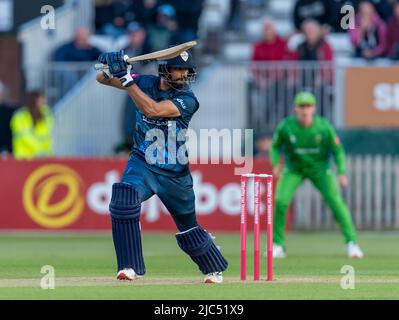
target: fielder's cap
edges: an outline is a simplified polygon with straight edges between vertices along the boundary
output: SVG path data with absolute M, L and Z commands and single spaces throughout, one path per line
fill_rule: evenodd
M 311 93 L 306 91 L 302 91 L 297 94 L 294 99 L 294 103 L 296 106 L 307 105 L 314 105 L 316 104 L 316 100 L 315 96 Z

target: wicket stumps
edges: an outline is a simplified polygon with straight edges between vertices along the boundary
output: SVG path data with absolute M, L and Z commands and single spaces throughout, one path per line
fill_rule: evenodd
M 273 281 L 273 176 L 265 174 L 245 174 L 241 176 L 241 267 L 240 280 L 246 280 L 246 254 L 247 246 L 246 242 L 247 236 L 247 225 L 248 207 L 247 203 L 248 193 L 248 178 L 254 178 L 254 276 L 254 280 L 256 281 L 260 280 L 260 231 L 261 221 L 260 217 L 261 197 L 260 187 L 261 185 L 261 179 L 266 179 L 266 213 L 267 253 L 267 281 Z

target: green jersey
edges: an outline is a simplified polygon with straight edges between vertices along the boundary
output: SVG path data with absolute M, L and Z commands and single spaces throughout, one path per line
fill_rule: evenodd
M 333 127 L 326 119 L 315 115 L 313 123 L 310 127 L 302 127 L 297 120 L 296 116 L 290 116 L 282 121 L 278 126 L 273 138 L 272 145 L 270 151 L 270 156 L 273 167 L 278 165 L 280 157 L 280 153 L 284 153 L 285 164 L 289 169 L 306 174 L 325 169 L 330 168 L 330 154 L 334 156 L 339 175 L 344 175 L 346 170 L 345 163 L 345 151 Z

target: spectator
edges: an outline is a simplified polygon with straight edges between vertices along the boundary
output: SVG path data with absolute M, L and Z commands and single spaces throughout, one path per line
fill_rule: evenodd
M 101 34 L 110 35 L 108 36 L 117 37 L 125 34 L 124 29 L 128 24 L 134 20 L 134 16 L 133 7 L 132 3 L 136 3 L 138 1 L 124 0 L 96 0 L 95 9 L 95 26 L 97 31 Z
M 124 16 L 120 14 L 115 16 L 111 22 L 104 25 L 99 32 L 101 34 L 115 38 L 117 38 L 126 34 L 126 22 Z
M 89 44 L 89 36 L 90 34 L 88 29 L 84 27 L 79 27 L 76 32 L 74 40 L 71 42 L 63 45 L 56 50 L 54 56 L 54 61 L 71 61 L 76 62 L 93 61 L 97 60 L 101 52 L 96 48 Z
M 63 45 L 56 50 L 53 57 L 55 62 L 88 62 L 97 60 L 101 52 L 96 48 L 90 45 L 89 40 L 89 29 L 81 27 L 76 30 L 74 40 L 71 42 Z M 57 79 L 59 84 L 57 88 L 57 98 L 59 98 L 66 94 L 79 80 L 83 74 L 88 70 L 80 67 L 75 65 L 71 67 L 58 68 L 52 71 L 52 76 Z
M 320 99 L 319 107 L 318 109 L 321 115 L 331 117 L 332 107 L 333 91 L 332 86 L 334 78 L 333 73 L 333 68 L 331 64 L 325 63 L 334 60 L 333 50 L 325 38 L 326 34 L 321 25 L 315 20 L 305 20 L 302 27 L 304 38 L 304 42 L 299 45 L 293 56 L 300 61 L 307 61 L 318 62 L 318 65 L 309 65 L 303 68 L 301 68 L 299 73 L 293 72 L 288 76 L 291 78 L 289 82 L 299 85 L 300 89 L 307 88 L 311 89 Z M 294 75 L 294 80 L 291 79 Z
M 287 47 L 286 40 L 278 35 L 273 22 L 270 18 L 266 18 L 263 23 L 263 35 L 262 40 L 253 45 L 252 56 L 252 78 L 248 85 L 248 90 L 250 102 L 250 114 L 253 119 L 258 119 L 254 125 L 254 130 L 259 131 L 274 118 L 276 114 L 276 110 L 279 110 L 279 114 L 284 113 L 285 97 L 281 94 L 286 86 L 285 71 L 276 61 L 281 61 L 287 58 Z
M 16 159 L 30 159 L 43 156 L 51 156 L 53 151 L 52 144 L 53 117 L 50 109 L 46 104 L 45 98 L 41 92 L 38 91 L 34 91 L 27 94 L 26 105 L 16 111 L 11 120 L 13 152 Z
M 129 24 L 127 29 L 129 42 L 127 47 L 124 49 L 126 54 L 131 57 L 132 57 L 148 53 L 151 51 L 147 38 L 146 32 L 142 26 L 136 22 L 133 22 Z M 137 65 L 135 65 L 135 71 L 137 71 Z
M 366 0 L 369 2 L 373 5 L 378 14 L 382 19 L 382 20 L 387 21 L 392 15 L 392 5 L 391 5 L 394 0 Z M 358 12 L 361 2 L 366 1 L 364 0 L 334 0 L 334 1 L 339 3 L 340 7 L 344 6 L 345 5 L 349 5 L 353 6 L 356 12 Z
M 396 1 L 393 5 L 393 16 L 388 20 L 387 29 L 387 49 L 388 54 L 392 59 L 399 60 L 399 1 Z
M 15 108 L 6 102 L 6 89 L 4 84 L 0 80 L 0 154 L 5 152 L 6 153 L 12 153 L 12 136 L 10 126 L 10 122 L 13 114 L 15 110 Z
M 173 44 L 178 44 L 197 39 L 198 28 L 198 24 L 200 16 L 201 16 L 204 3 L 204 0 L 193 0 L 189 1 L 185 0 L 160 0 L 161 3 L 171 5 L 176 11 L 176 19 L 178 27 L 176 31 L 172 40 Z
M 351 41 L 354 48 L 354 56 L 358 58 L 373 59 L 382 57 L 386 54 L 387 46 L 386 42 L 387 38 L 387 32 L 385 24 L 378 15 L 372 3 L 368 1 L 362 1 L 359 6 L 359 11 L 355 19 L 355 29 L 349 30 Z
M 115 38 L 117 38 L 126 34 L 126 27 L 129 20 L 133 19 L 131 11 L 129 11 L 130 3 L 125 3 L 127 2 L 121 0 L 119 1 L 113 1 L 111 7 L 108 8 L 107 15 L 111 18 L 109 22 L 104 23 L 98 33 L 109 36 Z
M 255 157 L 260 160 L 269 160 L 269 153 L 272 142 L 272 137 L 268 134 L 263 134 L 260 134 L 256 141 L 256 153 Z
M 369 2 L 373 4 L 374 7 L 380 17 L 383 21 L 387 21 L 390 17 L 392 17 L 393 12 L 392 11 L 392 4 L 393 0 L 368 0 Z
M 242 23 L 241 19 L 240 10 L 240 0 L 230 0 L 230 7 L 229 16 L 227 22 L 227 28 L 230 30 L 235 31 L 239 31 L 241 28 Z
M 297 30 L 300 30 L 302 25 L 305 20 L 313 19 L 322 25 L 326 25 L 330 26 L 334 24 L 334 19 L 337 14 L 331 1 L 319 0 L 297 0 L 294 7 L 293 15 L 294 25 Z
M 114 4 L 113 0 L 96 0 L 95 3 L 95 26 L 96 30 L 98 30 L 102 29 L 104 25 L 108 23 L 112 23 L 113 16 L 109 13 L 114 11 Z
M 268 18 L 264 20 L 263 29 L 263 38 L 260 42 L 254 43 L 253 50 L 252 61 L 274 61 L 283 60 L 286 54 L 286 40 L 279 36 L 276 31 L 273 21 Z
M 139 23 L 145 28 L 149 27 L 151 25 L 155 24 L 156 20 L 156 16 L 158 4 L 158 0 L 134 0 L 132 3 L 132 9 L 134 16 L 134 20 Z
M 296 54 L 294 54 L 298 60 L 305 61 L 329 61 L 333 60 L 333 53 L 332 49 L 328 43 L 325 39 L 325 33 L 322 27 L 317 21 L 313 20 L 305 20 L 302 25 L 302 29 L 304 36 L 304 42 L 299 45 L 297 49 Z
M 266 61 L 280 61 L 285 59 L 287 55 L 287 45 L 286 40 L 279 36 L 276 31 L 274 25 L 273 21 L 266 17 L 263 24 L 263 39 L 253 45 L 252 60 L 253 62 Z M 256 84 L 260 87 L 266 87 L 270 85 L 270 82 L 275 83 L 282 76 L 281 71 L 278 75 L 276 70 L 266 70 L 261 66 L 257 67 L 256 64 L 253 69 L 253 75 L 255 79 Z
M 156 51 L 168 48 L 171 43 L 172 37 L 175 31 L 177 30 L 176 15 L 175 9 L 169 5 L 163 5 L 157 8 L 156 24 L 150 27 L 148 32 L 149 36 L 149 39 L 152 51 Z

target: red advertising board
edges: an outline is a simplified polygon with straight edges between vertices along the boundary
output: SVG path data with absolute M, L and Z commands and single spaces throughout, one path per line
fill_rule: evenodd
M 111 225 L 108 208 L 111 195 L 112 184 L 119 181 L 127 160 L 123 158 L 90 158 L 86 159 L 54 159 L 27 161 L 18 161 L 11 159 L 0 160 L 0 175 L 1 179 L 0 188 L 0 230 L 110 230 Z M 191 166 L 196 198 L 196 210 L 199 223 L 210 230 L 231 231 L 238 232 L 240 223 L 240 177 L 234 174 L 235 165 L 213 164 L 204 165 L 199 164 Z M 158 198 L 154 196 L 142 204 L 142 216 L 141 221 L 143 230 L 177 230 L 172 219 Z M 271 173 L 271 168 L 267 162 L 259 161 L 254 161 L 254 172 L 261 173 Z M 265 192 L 266 188 L 262 188 L 262 204 L 261 213 L 265 218 Z M 253 203 L 251 199 L 254 193 L 250 191 L 249 211 L 251 216 Z M 251 226 L 251 217 L 249 221 Z

